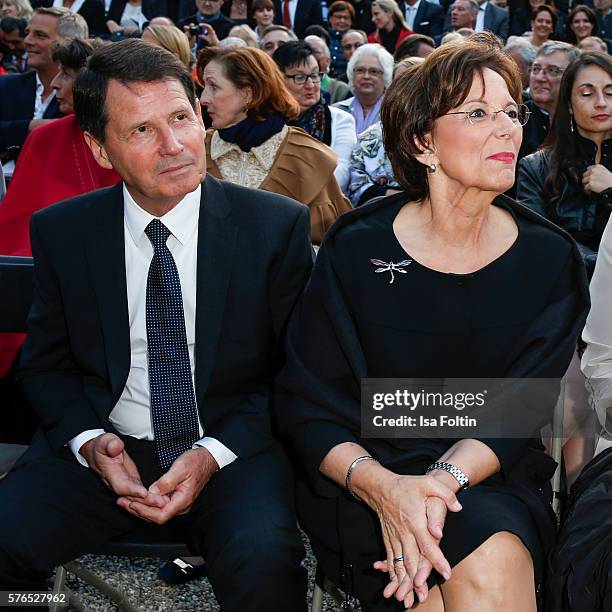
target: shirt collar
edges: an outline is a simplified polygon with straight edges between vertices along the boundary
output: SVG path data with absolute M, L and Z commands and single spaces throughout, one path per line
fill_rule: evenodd
M 488 0 L 487 1 L 482 3 L 479 7 L 480 12 L 481 11 L 485 11 L 488 4 Z
M 158 219 L 169 229 L 172 234 L 182 245 L 186 244 L 195 232 L 198 224 L 201 194 L 201 185 L 198 185 L 197 189 L 185 195 L 183 199 L 170 211 Z M 135 244 L 140 246 L 144 240 L 149 241 L 144 231 L 152 219 L 156 218 L 138 205 L 134 200 L 124 183 L 123 187 L 124 209 L 124 216 L 128 230 Z
M 417 0 L 417 2 L 416 2 L 412 5 L 407 4 L 405 5 L 407 10 L 414 10 L 418 9 L 419 5 L 421 0 Z

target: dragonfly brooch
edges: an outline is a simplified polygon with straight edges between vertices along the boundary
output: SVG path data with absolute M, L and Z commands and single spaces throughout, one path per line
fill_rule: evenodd
M 390 272 L 391 277 L 390 278 L 389 284 L 393 284 L 395 277 L 394 273 L 396 272 L 404 274 L 408 271 L 402 269 L 411 264 L 413 260 L 403 260 L 397 263 L 389 262 L 385 262 L 381 260 L 377 259 L 370 259 L 371 263 L 376 266 L 380 266 L 375 269 L 375 273 L 379 273 Z

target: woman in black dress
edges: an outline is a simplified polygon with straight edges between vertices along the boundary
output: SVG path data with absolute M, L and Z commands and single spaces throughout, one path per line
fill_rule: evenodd
M 539 440 L 540 423 L 523 407 L 520 419 L 526 419 L 523 438 L 419 438 L 364 438 L 360 431 L 360 381 L 365 378 L 561 378 L 568 367 L 588 305 L 586 278 L 573 240 L 502 194 L 512 183 L 526 114 L 520 103 L 521 82 L 516 68 L 492 41 L 441 47 L 394 82 L 386 96 L 382 118 L 385 143 L 396 177 L 405 191 L 347 213 L 330 230 L 318 256 L 313 275 L 288 329 L 287 364 L 278 381 L 278 417 L 281 430 L 288 436 L 303 467 L 297 494 L 298 513 L 325 575 L 358 598 L 365 610 L 403 610 L 419 598 L 422 611 L 495 610 L 526 612 L 535 610 L 545 556 L 554 539 L 554 519 L 548 503 L 548 481 L 555 467 Z

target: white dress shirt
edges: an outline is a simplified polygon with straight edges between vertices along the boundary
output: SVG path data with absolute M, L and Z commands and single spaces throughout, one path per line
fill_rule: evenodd
M 69 7 L 68 7 L 71 12 L 74 13 L 78 13 L 79 10 L 83 4 L 84 4 L 85 0 L 75 0 L 73 4 Z M 54 0 L 53 5 L 53 7 L 64 7 L 64 0 Z
M 330 106 L 329 108 L 331 116 L 331 138 L 330 147 L 334 150 L 338 157 L 337 164 L 334 175 L 343 193 L 347 193 L 350 174 L 350 156 L 353 148 L 357 141 L 355 121 L 352 115 L 345 111 L 336 107 Z
M 119 433 L 139 439 L 154 440 L 150 402 L 146 323 L 146 293 L 148 270 L 155 251 L 144 230 L 154 217 L 139 206 L 133 199 L 124 184 L 124 226 L 126 273 L 130 342 L 131 357 L 129 374 L 123 392 L 108 418 Z M 201 186 L 193 192 L 188 194 L 174 208 L 159 219 L 172 232 L 166 243 L 174 259 L 180 277 L 188 348 L 193 383 L 195 388 L 195 324 L 196 300 L 198 224 L 201 192 Z M 207 448 L 221 469 L 236 459 L 236 455 L 218 440 L 204 436 L 193 445 Z M 69 442 L 71 450 L 83 465 L 88 465 L 78 451 L 85 442 L 103 433 L 102 429 L 84 431 Z M 199 430 L 201 437 L 204 431 L 200 423 Z
M 54 89 L 43 101 L 42 96 L 44 92 L 44 86 L 39 77 L 36 73 L 36 82 L 35 103 L 33 117 L 34 120 L 42 119 L 50 103 L 55 96 L 56 93 Z
M 608 222 L 601 239 L 595 269 L 590 285 L 591 300 L 592 304 L 583 333 L 583 338 L 587 345 L 581 363 L 582 370 L 587 379 L 586 385 L 590 395 L 591 406 L 595 410 L 599 424 L 601 437 L 597 443 L 596 454 L 608 447 L 612 446 L 612 430 L 606 431 L 605 427 L 608 410 L 612 409 L 612 223 Z
M 485 14 L 486 8 L 488 4 L 488 1 L 481 3 L 478 11 L 476 20 L 475 31 L 478 32 L 484 31 L 484 26 Z
M 405 18 L 408 25 L 409 29 L 414 30 L 414 23 L 417 12 L 420 5 L 421 0 L 417 0 L 412 6 L 405 2 Z

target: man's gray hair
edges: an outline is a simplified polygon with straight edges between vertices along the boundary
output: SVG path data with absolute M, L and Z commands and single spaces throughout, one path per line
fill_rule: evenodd
M 326 58 L 331 58 L 331 53 L 329 47 L 325 41 L 325 40 L 318 36 L 314 35 L 309 35 L 304 38 L 304 41 L 310 44 L 313 42 L 316 44 L 322 44 L 323 52 Z
M 356 49 L 348 63 L 347 69 L 348 83 L 350 89 L 354 92 L 354 82 L 353 77 L 356 64 L 366 55 L 372 55 L 377 58 L 384 72 L 383 76 L 385 84 L 385 88 L 389 86 L 393 78 L 394 61 L 392 55 L 381 45 L 374 43 L 369 43 L 363 45 Z
M 580 54 L 580 50 L 578 48 L 571 44 L 559 41 L 547 41 L 539 48 L 536 54 L 536 58 L 542 56 L 548 56 L 556 52 L 560 51 L 565 53 L 569 63 L 577 59 Z
M 537 50 L 526 37 L 518 36 L 510 36 L 507 41 L 506 45 L 503 49 L 504 53 L 515 51 L 519 54 L 521 58 L 526 65 L 530 65 L 535 61 Z
M 57 29 L 59 34 L 62 39 L 67 39 L 80 38 L 87 39 L 89 36 L 88 24 L 82 16 L 64 7 L 40 7 L 35 10 L 34 14 L 50 15 L 58 19 Z
M 220 48 L 231 48 L 246 47 L 248 46 L 247 42 L 243 39 L 235 36 L 229 36 L 219 41 L 218 46 Z
M 264 29 L 261 35 L 262 40 L 268 33 L 275 31 L 281 31 L 286 32 L 288 36 L 290 41 L 297 41 L 298 37 L 292 29 L 289 29 L 282 25 L 278 24 L 271 24 Z
M 367 43 L 367 35 L 363 30 L 353 29 L 347 29 L 342 35 L 341 39 L 343 39 L 346 35 L 354 33 L 360 34 L 364 40 L 364 44 Z

